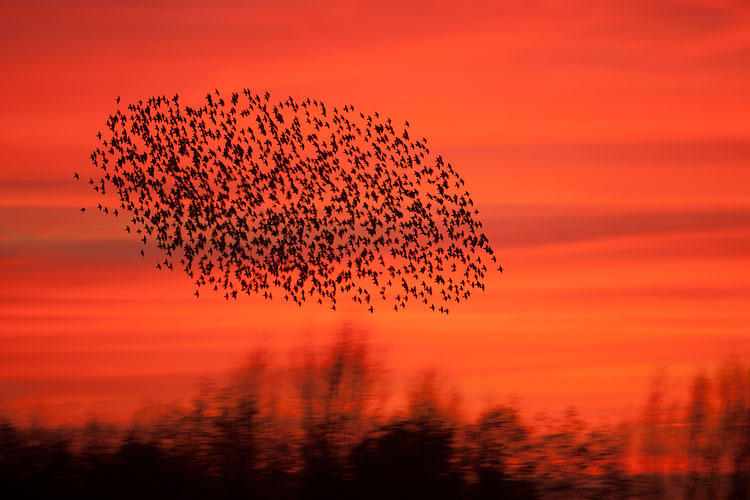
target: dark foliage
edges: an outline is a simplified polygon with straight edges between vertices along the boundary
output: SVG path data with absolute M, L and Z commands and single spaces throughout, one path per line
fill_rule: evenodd
M 3 498 L 144 499 L 404 499 L 627 499 L 631 498 L 745 500 L 749 498 L 750 442 L 750 371 L 738 364 L 726 365 L 715 381 L 697 376 L 685 411 L 667 411 L 659 387 L 651 392 L 643 419 L 637 426 L 589 428 L 570 410 L 560 419 L 530 426 L 515 407 L 502 405 L 489 408 L 470 423 L 458 417 L 442 384 L 429 373 L 413 388 L 407 407 L 386 414 L 378 403 L 378 382 L 382 377 L 364 341 L 346 333 L 326 352 L 306 353 L 301 363 L 280 370 L 260 354 L 226 387 L 205 387 L 188 408 L 168 408 L 123 429 L 94 422 L 78 427 L 21 426 L 7 419 L 0 421 L 0 482 Z M 638 446 L 628 447 L 630 437 Z

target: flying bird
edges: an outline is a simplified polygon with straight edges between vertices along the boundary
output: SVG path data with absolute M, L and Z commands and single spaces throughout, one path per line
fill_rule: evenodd
M 185 106 L 175 97 L 156 96 L 131 104 L 109 116 L 91 160 L 102 176 L 88 182 L 108 200 L 98 208 L 108 214 L 107 203 L 119 205 L 119 213 L 130 218 L 126 231 L 136 233 L 145 246 L 148 234 L 165 255 L 164 268 L 171 269 L 177 261 L 198 288 L 206 286 L 220 292 L 227 300 L 240 292 L 272 298 L 272 290 L 300 305 L 309 300 L 330 304 L 333 310 L 344 297 L 374 311 L 378 302 L 399 311 L 411 301 L 448 314 L 448 304 L 467 299 L 473 290 L 483 290 L 487 260 L 497 262 L 463 180 L 449 162 L 429 151 L 426 139 L 411 139 L 405 128 L 398 130 L 391 119 L 354 110 L 354 106 L 330 107 L 317 100 L 296 101 L 291 97 L 275 103 L 268 92 L 257 94 L 246 88 L 225 100 L 218 89 L 206 95 L 204 104 Z

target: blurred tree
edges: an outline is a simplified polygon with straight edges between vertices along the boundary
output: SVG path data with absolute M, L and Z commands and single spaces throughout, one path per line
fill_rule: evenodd
M 499 498 L 516 499 L 532 499 L 537 497 L 533 481 L 534 463 L 531 454 L 531 442 L 529 431 L 522 422 L 518 410 L 508 406 L 498 406 L 484 412 L 480 417 L 477 424 L 469 427 L 467 432 L 469 443 L 469 466 L 474 478 L 472 498 L 481 499 Z
M 719 392 L 719 428 L 721 446 L 726 455 L 726 461 L 729 471 L 728 483 L 726 488 L 728 500 L 744 500 L 750 498 L 750 370 L 735 360 L 726 363 L 721 369 L 718 382 Z
M 338 498 L 345 494 L 347 476 L 345 461 L 351 450 L 360 441 L 372 424 L 373 411 L 379 393 L 377 385 L 382 381 L 382 373 L 373 357 L 365 334 L 346 325 L 338 333 L 338 337 L 330 349 L 322 356 L 311 350 L 305 351 L 302 365 L 297 378 L 301 410 L 301 425 L 304 436 L 302 448 L 303 470 L 302 490 L 307 497 L 319 497 Z
M 716 437 L 713 426 L 714 410 L 711 405 L 710 382 L 706 374 L 700 373 L 694 377 L 691 387 L 691 393 L 687 408 L 687 424 L 688 428 L 687 455 L 688 465 L 685 492 L 685 500 L 710 500 L 716 498 L 717 490 L 716 483 L 719 465 L 716 444 Z

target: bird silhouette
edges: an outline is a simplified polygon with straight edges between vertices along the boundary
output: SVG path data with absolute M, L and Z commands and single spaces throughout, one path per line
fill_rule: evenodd
M 269 93 L 257 94 L 245 89 L 225 100 L 217 88 L 198 106 L 181 105 L 179 97 L 154 96 L 111 113 L 90 159 L 102 176 L 88 182 L 121 210 L 110 212 L 130 217 L 126 231 L 137 235 L 145 246 L 149 234 L 166 256 L 162 268 L 172 269 L 177 260 L 198 288 L 208 285 L 226 298 L 236 298 L 239 292 L 272 298 L 271 288 L 282 291 L 279 295 L 300 305 L 310 299 L 335 306 L 345 296 L 373 312 L 379 300 L 398 310 L 405 308 L 410 298 L 447 315 L 449 303 L 466 300 L 474 289 L 483 290 L 487 268 L 482 259 L 497 261 L 461 176 L 441 156 L 430 153 L 426 139 L 412 139 L 405 129 L 396 130 L 391 119 L 354 111 L 354 106 L 330 107 L 315 99 L 272 101 Z M 108 214 L 107 201 L 97 208 Z

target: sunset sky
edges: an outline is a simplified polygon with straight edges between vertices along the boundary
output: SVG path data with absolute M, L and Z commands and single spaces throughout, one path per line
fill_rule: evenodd
M 382 347 L 396 387 L 418 370 L 435 367 L 455 381 L 471 406 L 517 394 L 530 410 L 557 411 L 572 403 L 591 419 L 635 415 L 656 370 L 663 366 L 677 384 L 698 369 L 711 370 L 723 357 L 750 354 L 750 4 L 746 0 L 577 0 L 381 2 L 221 1 L 213 2 L 4 1 L 0 9 L 0 406 L 64 421 L 92 414 L 124 419 L 145 401 L 188 397 L 201 377 L 220 377 L 240 365 L 252 348 L 262 345 L 281 352 L 303 342 L 323 341 L 345 321 L 369 330 L 374 343 Z M 196 297 L 186 275 L 156 270 L 156 254 L 140 257 L 138 241 L 123 231 L 123 221 L 80 207 L 95 207 L 99 196 L 72 178 L 75 171 L 87 179 L 97 173 L 88 159 L 118 95 L 127 103 L 162 93 L 196 105 L 214 87 L 227 92 L 248 88 L 276 99 L 311 97 L 405 120 L 462 174 L 505 273 L 490 276 L 486 291 L 453 308 L 448 317 L 414 306 L 395 313 L 345 305 L 335 312 L 316 304 L 297 305 L 248 296 L 228 303 L 218 296 Z

